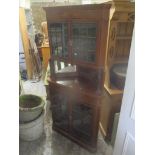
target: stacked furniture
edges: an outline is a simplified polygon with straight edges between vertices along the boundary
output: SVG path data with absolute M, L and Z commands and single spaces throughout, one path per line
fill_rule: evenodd
M 134 24 L 134 16 L 135 12 L 134 8 L 134 4 L 133 2 L 125 1 L 118 1 L 118 0 L 111 3 L 112 5 L 110 10 L 109 23 L 107 41 L 106 57 L 105 64 L 105 69 L 106 75 L 105 73 L 104 90 L 104 97 L 103 101 L 101 105 L 100 126 L 101 131 L 104 136 L 107 140 L 111 140 L 111 138 L 113 127 L 114 117 L 116 113 L 120 112 L 121 105 L 126 75 L 127 66 L 129 57 L 131 41 L 132 39 L 132 35 Z
M 107 53 L 109 29 L 110 25 L 109 20 L 112 3 L 102 3 L 104 4 L 85 5 L 50 7 L 45 7 L 48 27 L 49 43 L 51 51 L 50 68 L 51 75 L 48 80 L 49 84 L 49 95 L 51 102 L 51 106 L 53 122 L 53 129 L 58 132 L 69 138 L 75 142 L 93 152 L 95 152 L 97 147 L 97 138 L 99 126 L 101 105 L 104 100 L 103 94 L 104 90 L 104 84 L 106 75 Z

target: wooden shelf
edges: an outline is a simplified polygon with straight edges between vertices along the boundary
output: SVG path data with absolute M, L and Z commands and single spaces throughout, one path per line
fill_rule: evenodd
M 123 90 L 115 89 L 113 89 L 109 88 L 105 83 L 104 87 L 107 92 L 111 95 L 118 95 L 121 94 L 119 95 L 123 94 Z

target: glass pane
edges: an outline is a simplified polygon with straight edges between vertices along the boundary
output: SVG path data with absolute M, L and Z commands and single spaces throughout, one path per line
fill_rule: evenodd
M 80 104 L 77 103 L 73 105 L 72 117 L 73 121 L 73 133 L 74 135 L 79 137 L 83 140 L 90 141 L 91 139 L 92 134 L 91 130 L 92 118 L 92 108 L 84 104 L 80 103 Z
M 67 101 L 67 97 L 63 94 L 60 92 L 52 92 L 53 96 L 52 94 L 52 102 L 51 106 L 52 110 L 53 123 L 57 126 L 65 130 L 68 130 L 69 128 L 69 114 Z
M 54 62 L 55 72 L 56 73 L 65 73 L 76 72 L 76 65 L 72 65 L 69 63 L 64 62 L 55 60 Z
M 68 57 L 68 31 L 67 23 L 54 23 L 56 24 L 51 24 L 50 27 L 50 35 L 52 42 L 52 53 L 56 56 L 65 58 Z
M 74 23 L 73 26 L 73 31 L 72 29 L 73 37 L 73 55 L 74 59 L 78 60 L 82 60 L 90 62 L 95 62 L 96 56 L 95 54 L 96 50 L 96 24 L 94 23 Z

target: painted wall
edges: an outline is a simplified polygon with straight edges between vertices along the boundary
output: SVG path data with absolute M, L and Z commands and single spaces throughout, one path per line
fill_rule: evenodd
M 42 7 L 54 6 L 65 5 L 74 5 L 81 4 L 81 0 L 69 0 L 69 3 L 68 0 L 55 0 L 55 2 L 51 2 L 54 0 L 31 0 L 31 9 L 33 18 L 33 22 L 35 29 L 35 33 L 41 32 L 41 23 L 45 21 L 46 21 L 46 16 L 45 12 Z
M 19 0 L 19 6 L 22 7 L 26 8 L 30 8 L 30 0 Z
M 32 12 L 33 20 L 35 31 L 35 33 L 41 32 L 41 23 L 45 21 L 46 21 L 46 16 L 45 12 L 42 7 L 52 6 L 67 5 L 74 5 L 83 4 L 98 3 L 102 3 L 107 0 L 30 0 L 31 4 L 31 8 Z

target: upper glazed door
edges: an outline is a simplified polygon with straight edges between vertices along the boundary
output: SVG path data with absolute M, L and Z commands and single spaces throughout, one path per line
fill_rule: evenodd
M 96 54 L 97 36 L 97 24 L 94 22 L 73 22 L 71 27 L 72 41 L 72 52 L 73 60 L 76 62 L 95 63 L 97 58 Z
M 61 22 L 54 22 L 49 24 L 49 32 L 50 42 L 52 49 L 52 57 L 55 59 L 63 61 L 67 61 L 69 63 L 84 65 L 93 65 L 91 66 L 97 65 L 98 61 L 99 45 L 99 30 L 98 26 L 99 24 L 95 21 L 87 21 L 73 20 L 69 20 L 71 21 Z
M 68 39 L 68 23 L 66 22 L 61 22 L 57 23 L 51 23 L 49 26 L 49 33 L 52 49 L 52 55 L 53 57 L 67 59 L 69 56 Z

